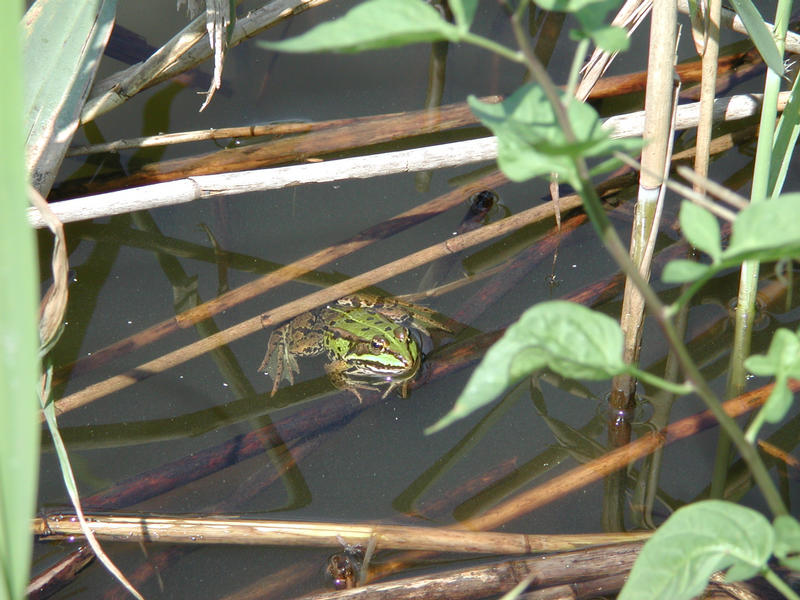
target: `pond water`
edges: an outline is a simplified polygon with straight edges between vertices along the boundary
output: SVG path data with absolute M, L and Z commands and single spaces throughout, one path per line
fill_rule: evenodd
M 143 474 L 238 441 L 272 422 L 281 437 L 312 420 L 319 424 L 286 440 L 298 466 L 275 481 L 275 469 L 286 462 L 285 452 L 265 451 L 159 494 L 114 507 L 121 512 L 178 515 L 222 514 L 267 519 L 405 524 L 425 526 L 448 525 L 483 498 L 478 482 L 502 482 L 495 502 L 598 455 L 607 442 L 603 418 L 608 384 L 541 381 L 539 394 L 522 384 L 503 402 L 429 437 L 422 432 L 450 409 L 473 368 L 461 369 L 414 389 L 408 398 L 366 396 L 363 406 L 350 394 L 325 388 L 321 359 L 302 360 L 300 381 L 317 380 L 314 386 L 280 395 L 292 401 L 282 409 L 270 403 L 271 379 L 258 372 L 270 331 L 260 331 L 228 345 L 226 356 L 205 354 L 61 416 L 60 420 L 84 499 Z M 458 180 L 484 164 L 432 172 L 429 187 L 421 191 L 415 173 L 303 186 L 211 200 L 66 227 L 73 273 L 65 334 L 53 353 L 57 365 L 67 364 L 175 315 L 176 298 L 195 292 L 206 301 L 218 295 L 221 283 L 208 232 L 224 251 L 241 255 L 225 274 L 232 289 L 266 273 L 265 260 L 281 266 L 343 240 L 452 189 Z M 222 90 L 203 113 L 196 112 L 203 99 L 194 88 L 166 83 L 144 92 L 79 134 L 77 141 L 130 137 L 157 133 L 297 120 L 324 120 L 421 109 L 427 91 L 430 45 L 421 45 L 357 55 L 273 55 L 250 41 L 228 52 Z M 128 575 L 156 563 L 160 574 L 135 582 L 147 598 L 222 598 L 265 577 L 289 583 L 270 597 L 290 597 L 321 588 L 321 569 L 331 549 L 207 546 L 165 554 L 173 546 L 105 543 L 110 555 Z M 534 302 L 566 296 L 617 271 L 586 223 L 562 240 L 554 268 L 551 252 L 500 298 L 491 299 L 467 325 L 482 333 L 506 327 Z M 703 494 L 712 470 L 716 432 L 708 432 L 670 447 L 665 456 L 654 518 L 660 522 L 675 507 Z M 737 275 L 728 273 L 701 295 L 689 315 L 689 337 L 718 324 L 691 347 L 717 390 L 723 390 L 731 328 L 724 325 L 726 304 L 735 294 Z M 443 103 L 461 102 L 468 95 L 508 94 L 523 81 L 523 72 L 473 47 L 450 47 Z M 448 238 L 458 226 L 468 204 L 464 205 L 321 268 L 321 272 L 351 277 Z M 603 485 L 598 482 L 504 525 L 504 531 L 535 533 L 586 533 L 603 531 Z M 56 386 L 60 397 L 133 368 L 209 334 L 189 328 Z M 185 23 L 183 15 L 152 1 L 120 4 L 118 22 L 158 47 Z M 462 278 L 462 268 L 482 270 L 534 244 L 553 224 L 547 222 L 464 253 L 448 278 Z M 293 282 L 214 316 L 215 327 L 223 329 L 316 290 L 316 284 Z M 40 500 L 43 512 L 67 510 L 68 503 L 49 441 L 43 442 Z M 501 205 L 490 218 L 517 213 L 547 199 L 546 180 L 497 188 Z M 264 40 L 293 35 L 344 12 L 354 2 L 334 2 L 315 8 L 262 35 Z M 107 573 L 95 563 L 58 597 L 109 597 L 120 592 Z M 140 162 L 214 151 L 219 146 L 208 142 L 143 153 L 122 152 L 118 161 L 127 172 Z M 508 21 L 495 3 L 484 2 L 476 30 L 513 47 Z M 752 350 L 762 352 L 774 326 L 796 328 L 797 309 L 770 308 Z M 444 315 L 456 314 L 481 286 L 479 282 L 424 303 Z M 417 292 L 427 269 L 423 266 L 379 284 L 392 296 Z M 652 324 L 644 333 L 642 365 L 662 369 L 666 346 Z M 565 32 L 555 45 L 550 71 L 556 81 L 563 83 L 573 46 Z M 746 151 L 733 151 L 712 167 L 712 177 L 722 180 L 751 163 Z M 34 573 L 62 557 L 74 544 L 38 543 Z M 644 69 L 646 32 L 641 32 L 616 72 Z M 673 421 L 702 409 L 696 398 L 677 400 L 669 418 Z M 613 218 L 625 240 L 631 212 L 622 205 Z M 86 167 L 82 157 L 65 161 L 61 180 Z M 620 295 L 598 308 L 613 316 L 619 315 Z M 646 432 L 647 406 L 637 416 L 636 433 Z M 761 497 L 750 489 L 743 501 L 761 509 Z M 124 67 L 106 58 L 100 77 Z M 794 450 L 797 425 L 781 430 Z M 672 197 L 665 212 L 668 220 L 676 215 L 678 202 Z M 785 488 L 796 506 L 797 489 L 793 484 Z M 47 237 L 42 234 L 43 264 L 47 264 Z

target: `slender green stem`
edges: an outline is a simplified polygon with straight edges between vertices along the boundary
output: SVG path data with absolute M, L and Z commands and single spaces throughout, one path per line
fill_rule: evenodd
M 461 41 L 480 47 L 495 53 L 513 62 L 520 63 L 524 63 L 524 57 L 519 51 L 515 51 L 495 42 L 492 40 L 470 32 L 466 32 L 461 36 Z
M 568 81 L 566 87 L 565 96 L 570 97 L 574 96 L 584 59 L 589 47 L 589 38 L 584 38 L 579 41 L 570 70 Z
M 766 567 L 765 571 L 762 574 L 767 581 L 774 587 L 785 597 L 791 600 L 800 600 L 800 596 L 770 568 Z
M 759 274 L 759 261 L 749 260 L 742 264 L 740 274 L 740 284 L 734 320 L 734 336 L 726 386 L 726 397 L 735 397 L 745 388 L 746 372 L 744 362 L 750 352 Z M 765 200 L 769 192 L 769 178 L 774 140 L 778 93 L 781 85 L 781 75 L 768 68 L 765 83 L 751 193 L 751 202 L 760 202 Z M 725 485 L 730 458 L 729 443 L 721 432 L 714 465 L 710 494 L 712 498 L 722 496 Z M 775 26 L 773 34 L 777 48 L 783 54 L 784 42 L 792 3 L 788 0 L 780 0 L 776 9 Z
M 629 374 L 644 382 L 657 387 L 674 394 L 679 395 L 685 395 L 694 392 L 694 387 L 690 384 L 685 383 L 679 384 L 664 379 L 632 365 L 628 365 L 628 370 Z

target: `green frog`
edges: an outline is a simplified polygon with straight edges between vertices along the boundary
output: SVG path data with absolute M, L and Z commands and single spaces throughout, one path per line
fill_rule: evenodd
M 384 398 L 397 387 L 402 397 L 406 396 L 408 383 L 419 371 L 422 355 L 419 342 L 406 325 L 411 325 L 426 334 L 429 326 L 448 331 L 447 327 L 436 320 L 432 310 L 393 299 L 359 294 L 344 297 L 320 309 L 301 314 L 275 330 L 270 336 L 265 357 L 258 371 L 267 371 L 274 380 L 272 391 L 273 396 L 283 378 L 294 384 L 294 373 L 300 373 L 296 357 L 318 355 L 326 352 L 330 361 L 326 366 L 326 371 L 335 387 L 353 392 L 361 402 L 360 389 L 374 389 L 385 385 Z

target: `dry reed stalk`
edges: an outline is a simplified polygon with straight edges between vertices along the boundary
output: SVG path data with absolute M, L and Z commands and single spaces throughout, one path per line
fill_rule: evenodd
M 101 515 L 88 515 L 91 529 L 99 539 L 116 542 L 141 542 L 166 543 L 264 545 L 341 548 L 343 544 L 367 546 L 374 537 L 380 550 L 395 549 L 486 554 L 524 554 L 572 550 L 586 547 L 644 540 L 650 537 L 651 532 L 565 535 L 541 535 L 467 531 L 444 528 L 321 522 L 302 522 L 242 519 L 217 516 L 210 518 L 190 518 L 140 515 L 127 516 Z M 58 514 L 33 519 L 33 534 L 43 538 L 60 539 L 83 535 L 72 514 Z
M 307 296 L 251 318 L 220 332 L 143 364 L 123 374 L 112 377 L 56 401 L 55 406 L 56 413 L 60 414 L 84 405 L 109 393 L 123 389 L 218 347 L 272 325 L 283 322 L 302 313 L 424 264 L 508 233 L 552 215 L 554 211 L 552 202 L 526 210 L 498 222 L 447 240 Z
M 704 42 L 701 47 L 702 65 L 702 71 L 700 105 L 700 116 L 696 136 L 697 153 L 695 157 L 694 171 L 703 177 L 708 175 L 710 148 L 713 122 L 712 118 L 713 104 L 715 98 L 719 47 L 721 0 L 710 0 L 706 9 L 705 27 L 702 33 Z M 704 193 L 702 189 L 695 184 L 695 191 Z
M 94 95 L 85 103 L 80 122 L 86 123 L 120 105 L 140 91 L 196 66 L 213 55 L 213 50 L 207 40 L 205 12 L 172 38 L 144 62 L 125 69 L 97 83 L 93 88 Z M 237 20 L 227 44 L 231 47 L 284 19 L 326 2 L 328 0 L 275 0 Z M 237 0 L 238 5 L 243 0 Z
M 748 35 L 747 31 L 743 23 L 736 13 L 732 10 L 724 7 L 721 12 L 720 24 L 741 34 Z M 794 53 L 800 53 L 800 35 L 791 31 L 786 34 L 786 51 Z M 689 0 L 677 0 L 677 6 L 679 11 L 688 15 L 690 11 Z M 774 28 L 774 24 L 764 21 L 767 28 L 772 32 Z
M 507 592 L 527 577 L 532 577 L 538 587 L 572 584 L 577 579 L 601 577 L 629 572 L 642 546 L 641 541 L 524 559 L 517 559 L 442 572 L 434 575 L 426 575 L 373 584 L 335 592 L 320 593 L 302 596 L 300 600 L 409 600 L 418 600 L 422 598 L 447 598 L 451 600 L 463 600 L 496 596 Z
M 650 279 L 652 250 L 659 224 L 664 191 L 662 183 L 669 170 L 673 123 L 677 100 L 673 77 L 676 48 L 677 15 L 674 4 L 666 2 L 656 2 L 651 11 L 650 46 L 648 61 L 648 73 L 645 103 L 645 146 L 642 152 L 640 178 L 630 243 L 630 256 L 641 276 L 646 280 Z M 638 362 L 644 316 L 644 299 L 638 288 L 627 277 L 620 318 L 620 324 L 624 337 L 623 357 L 626 363 L 634 364 Z M 612 380 L 609 404 L 615 414 L 624 414 L 634 409 L 636 380 L 628 374 L 615 376 Z M 609 428 L 608 437 L 612 446 L 618 447 L 630 441 L 630 423 L 625 419 L 615 419 Z
M 188 131 L 122 139 L 109 142 L 72 147 L 67 151 L 66 156 L 77 156 L 91 154 L 115 152 L 126 150 L 154 147 L 165 146 L 202 141 L 231 139 L 266 136 L 278 136 L 298 134 L 316 130 L 327 126 L 327 122 L 299 122 L 276 123 L 265 125 L 255 125 Z
M 480 139 L 376 155 L 309 164 L 195 177 L 52 203 L 52 210 L 63 223 L 191 202 L 200 199 L 275 189 L 310 183 L 326 182 L 429 169 L 487 160 L 496 158 L 496 137 Z M 742 119 L 755 114 L 760 110 L 760 94 L 749 94 L 717 99 L 714 104 L 714 122 Z M 613 138 L 637 136 L 643 133 L 644 111 L 607 118 L 603 124 Z M 679 130 L 697 126 L 699 103 L 678 106 L 674 129 Z M 41 228 L 44 224 L 35 208 L 28 209 L 28 220 L 34 227 Z M 782 110 L 789 96 L 789 92 L 781 92 L 777 109 Z
M 65 184 L 65 191 L 71 195 L 104 192 L 204 175 L 229 173 L 313 160 L 318 161 L 331 154 L 357 150 L 364 147 L 479 124 L 465 101 L 438 108 L 325 121 L 310 132 L 192 156 L 150 163 L 127 176 L 92 180 L 84 185 L 81 181 Z M 363 158 L 365 165 L 381 157 L 387 159 L 392 153 Z M 498 96 L 489 96 L 481 99 L 492 104 L 503 99 Z M 463 144 L 452 148 L 464 148 Z

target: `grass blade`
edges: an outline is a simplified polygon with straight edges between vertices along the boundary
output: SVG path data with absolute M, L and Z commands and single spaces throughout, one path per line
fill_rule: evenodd
M 21 54 L 18 25 L 21 14 L 21 2 L 3 2 L 0 6 L 0 79 L 5 84 L 0 98 L 0 138 L 4 142 L 0 147 L 0 209 L 4 217 L 0 220 L 0 279 L 7 284 L 0 287 L 0 330 L 2 337 L 0 356 L 0 600 L 22 598 L 28 577 L 31 549 L 30 522 L 35 510 L 38 463 L 39 429 L 37 414 L 36 386 L 38 367 L 38 339 L 36 326 L 37 282 L 34 239 L 26 220 L 25 170 L 23 161 L 22 86 Z

